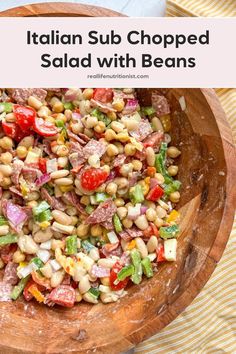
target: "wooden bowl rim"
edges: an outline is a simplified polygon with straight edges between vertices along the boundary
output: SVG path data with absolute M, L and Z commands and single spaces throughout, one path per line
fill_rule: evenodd
M 203 266 L 208 262 L 210 266 L 205 269 L 203 279 L 199 271 L 195 277 L 189 288 L 184 291 L 172 304 L 168 306 L 169 314 L 168 323 L 174 320 L 193 300 L 199 293 L 209 279 L 222 255 L 231 232 L 236 204 L 236 190 L 233 186 L 236 179 L 236 164 L 232 164 L 232 160 L 236 160 L 235 147 L 233 141 L 232 134 L 226 116 L 214 90 L 212 89 L 200 89 L 207 103 L 214 115 L 216 123 L 218 127 L 223 148 L 227 170 L 226 183 L 226 195 L 223 214 L 215 241 L 207 256 Z M 125 16 L 114 11 L 100 7 L 89 5 L 69 3 L 54 3 L 43 3 L 35 4 L 13 8 L 2 12 L 0 12 L 0 16 L 40 16 L 48 14 L 48 8 L 56 6 L 50 15 L 70 15 L 95 16 L 95 13 L 105 16 Z M 156 317 L 146 321 L 144 325 L 137 330 L 135 334 L 143 332 L 148 334 L 140 337 L 142 341 L 155 334 L 160 328 L 160 323 L 158 323 L 158 314 Z M 133 332 L 126 337 L 127 349 L 132 347 L 138 344 L 139 340 L 133 341 L 131 336 L 135 333 Z M 122 345 L 115 341 L 104 344 L 103 349 L 110 348 L 116 343 L 116 350 Z M 225 137 L 222 136 L 221 128 L 222 120 L 224 123 L 224 129 Z M 68 12 L 65 14 L 65 5 Z M 222 241 L 218 244 L 219 239 Z M 224 153 L 228 150 L 228 154 Z M 137 338 L 140 336 L 135 336 Z

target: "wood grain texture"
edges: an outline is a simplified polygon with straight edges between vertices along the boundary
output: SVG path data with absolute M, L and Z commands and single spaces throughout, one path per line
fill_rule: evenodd
M 27 303 L 22 300 L 16 303 L 0 303 L 0 350 L 2 354 L 49 353 L 119 353 L 129 349 L 163 328 L 184 310 L 201 290 L 214 270 L 223 252 L 231 230 L 236 202 L 236 191 L 234 183 L 236 176 L 236 156 L 231 134 L 225 115 L 213 90 L 205 89 L 170 89 L 164 90 L 172 105 L 172 134 L 173 143 L 181 148 L 182 154 L 179 160 L 179 179 L 183 182 L 181 202 L 179 206 L 181 213 L 181 234 L 179 238 L 178 260 L 175 264 L 160 264 L 158 271 L 152 279 L 136 286 L 131 286 L 128 290 L 128 295 L 117 303 L 105 305 L 101 304 L 94 306 L 87 303 L 78 304 L 74 309 L 49 308 L 33 303 Z M 84 6 L 73 5 L 73 9 L 67 5 L 49 4 L 48 13 L 55 15 L 77 15 L 96 16 L 102 13 L 93 7 L 91 12 L 85 12 Z M 33 5 L 5 13 L 5 15 L 24 16 L 46 15 L 47 9 Z M 153 89 L 140 89 L 138 94 L 141 101 L 147 104 L 151 103 Z M 181 96 L 185 97 L 187 108 L 184 113 L 181 109 L 178 101 Z

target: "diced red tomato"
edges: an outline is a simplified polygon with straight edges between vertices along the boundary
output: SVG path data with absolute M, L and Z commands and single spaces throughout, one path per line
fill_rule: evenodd
M 129 281 L 129 278 L 127 278 L 122 281 L 120 281 L 116 284 L 117 279 L 117 275 L 119 272 L 123 267 L 123 266 L 119 261 L 115 263 L 111 270 L 110 277 L 110 286 L 112 290 L 117 291 L 125 288 L 127 285 Z
M 160 244 L 158 247 L 157 252 L 156 250 L 157 256 L 157 262 L 161 262 L 166 261 L 166 259 L 164 255 L 164 245 Z
M 36 117 L 36 113 L 34 109 L 30 107 L 27 107 L 18 105 L 14 105 L 13 110 L 15 117 L 16 117 L 16 121 L 19 126 L 22 130 L 29 130 L 33 125 Z
M 94 91 L 93 95 L 93 99 L 102 103 L 108 103 L 112 101 L 113 97 L 113 90 L 110 88 L 95 88 Z
M 147 196 L 146 195 L 146 199 L 152 201 L 156 201 L 162 197 L 164 193 L 164 190 L 158 185 L 156 186 L 150 190 Z
M 148 228 L 143 231 L 143 235 L 146 237 L 152 237 L 150 236 L 154 235 L 158 237 L 159 236 L 159 232 L 158 229 L 154 223 L 150 223 L 148 227 Z
M 13 122 L 14 123 L 8 122 L 2 122 L 2 127 L 5 134 L 13 139 L 17 142 L 21 141 L 23 138 L 31 134 L 31 132 L 27 130 L 25 131 L 22 130 L 17 124 Z
M 33 130 L 40 135 L 46 137 L 50 137 L 56 135 L 58 132 L 58 130 L 56 126 L 52 123 L 44 120 L 44 119 L 36 117 L 33 126 Z
M 92 191 L 98 188 L 101 184 L 105 182 L 108 176 L 108 172 L 101 170 L 103 169 L 95 168 L 89 168 L 84 171 L 81 176 L 81 187 L 87 190 Z
M 56 304 L 67 307 L 73 307 L 76 299 L 75 293 L 75 289 L 71 286 L 67 285 L 59 285 L 58 287 L 54 288 L 48 296 L 47 300 L 54 302 Z
M 46 159 L 44 158 L 39 158 L 38 165 L 38 167 L 43 174 L 45 174 L 47 172 L 46 163 Z
M 29 288 L 32 286 L 36 286 L 39 291 L 44 291 L 45 289 L 45 287 L 36 283 L 35 282 L 33 279 L 30 279 L 27 283 L 24 289 L 23 294 L 24 297 L 26 301 L 31 301 L 29 300 L 33 299 L 33 295 L 29 292 Z

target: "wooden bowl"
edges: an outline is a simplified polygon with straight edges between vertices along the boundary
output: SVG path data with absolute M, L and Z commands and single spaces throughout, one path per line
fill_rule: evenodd
M 234 214 L 236 196 L 234 183 L 236 175 L 235 166 L 236 157 L 230 129 L 223 111 L 213 89 L 170 89 L 165 91 L 172 104 L 173 143 L 181 148 L 182 154 L 179 160 L 179 178 L 183 184 L 181 195 L 180 211 L 182 216 L 181 225 L 182 232 L 179 238 L 178 256 L 177 263 L 160 265 L 157 274 L 151 279 L 129 289 L 128 294 L 117 303 L 93 306 L 87 303 L 80 303 L 71 310 L 58 307 L 50 308 L 33 303 L 27 303 L 22 300 L 10 303 L 0 303 L 0 339 L 1 353 L 70 353 L 118 353 L 129 349 L 146 339 L 167 325 L 187 307 L 203 287 L 214 270 L 223 252 L 231 230 Z M 97 16 L 118 15 L 112 11 L 89 6 L 65 4 L 43 4 L 23 7 L 3 12 L 3 16 L 39 16 L 44 15 Z M 145 104 L 150 104 L 153 89 L 139 89 L 139 99 Z M 187 109 L 183 113 L 178 101 L 181 96 L 185 97 Z

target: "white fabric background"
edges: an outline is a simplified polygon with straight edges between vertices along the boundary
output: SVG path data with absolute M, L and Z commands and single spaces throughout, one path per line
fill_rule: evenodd
M 165 10 L 165 6 L 166 0 L 146 0 L 141 3 L 141 0 L 74 0 L 76 1 L 70 0 L 62 0 L 60 1 L 69 2 L 89 4 L 92 4 L 109 8 L 133 17 L 147 16 L 164 16 Z M 32 3 L 47 2 L 59 2 L 56 0 L 46 0 L 42 1 L 38 0 L 0 0 L 0 11 L 10 8 L 23 5 Z

